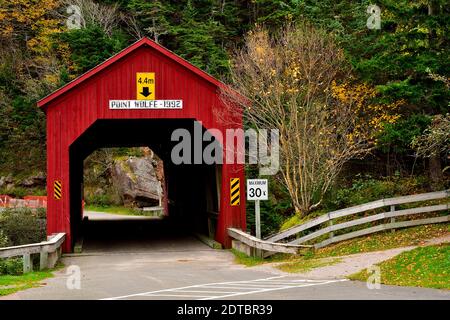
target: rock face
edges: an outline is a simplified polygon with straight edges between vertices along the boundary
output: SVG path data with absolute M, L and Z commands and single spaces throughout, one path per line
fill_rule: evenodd
M 9 188 L 7 187 L 13 184 L 13 180 L 11 175 L 7 176 L 4 176 L 0 177 L 0 188 Z
M 25 187 L 42 187 L 46 185 L 46 176 L 44 173 L 40 172 L 36 174 L 29 177 L 25 179 L 21 182 L 21 185 Z
M 0 177 L 0 188 L 4 188 L 7 190 L 11 190 L 19 186 L 27 188 L 40 188 L 44 189 L 46 185 L 46 176 L 43 172 L 39 172 L 35 174 L 25 178 L 20 181 L 15 181 L 12 176 L 13 175 L 9 175 L 4 177 Z
M 112 177 L 114 186 L 118 189 L 119 194 L 123 201 L 124 205 L 129 206 L 145 207 L 156 206 L 160 205 L 160 200 L 163 196 L 162 191 L 163 175 L 160 168 L 162 164 L 161 160 L 157 159 L 152 154 L 144 157 L 129 157 L 115 160 L 112 170 Z

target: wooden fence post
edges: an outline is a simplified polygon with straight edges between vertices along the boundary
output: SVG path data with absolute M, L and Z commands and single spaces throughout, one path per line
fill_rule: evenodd
M 40 269 L 41 271 L 48 268 L 48 252 L 44 250 L 43 249 L 40 253 Z
M 329 239 L 332 239 L 334 236 L 334 232 L 332 231 L 330 231 L 329 235 Z M 330 217 L 329 224 L 329 226 L 332 227 L 333 225 L 333 221 Z
M 28 253 L 23 255 L 23 274 L 31 272 L 33 269 L 31 257 L 32 256 Z
M 390 208 L 390 212 L 392 212 L 390 213 L 395 212 L 395 205 L 391 205 Z M 396 220 L 395 217 L 391 217 L 391 218 L 390 222 L 393 223 L 395 223 Z M 393 229 L 392 228 L 391 233 L 395 232 L 395 229 Z

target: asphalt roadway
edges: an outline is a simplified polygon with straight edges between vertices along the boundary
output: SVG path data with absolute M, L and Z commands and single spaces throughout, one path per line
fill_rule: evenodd
M 65 267 L 55 273 L 55 277 L 45 280 L 42 286 L 18 292 L 2 299 L 62 299 L 146 300 L 165 299 L 211 300 L 226 300 L 305 299 L 309 300 L 322 299 L 368 299 L 373 300 L 384 299 L 441 299 L 450 300 L 450 292 L 443 290 L 390 286 L 381 285 L 381 289 L 369 289 L 365 283 L 343 279 L 305 279 L 298 275 L 284 273 L 271 267 L 254 267 L 250 268 L 234 263 L 232 253 L 227 250 L 213 250 L 189 234 L 183 234 L 175 228 L 166 228 L 164 222 L 145 218 L 129 218 L 125 216 L 97 214 L 91 214 L 88 231 L 85 241 L 82 254 L 65 255 L 62 260 Z

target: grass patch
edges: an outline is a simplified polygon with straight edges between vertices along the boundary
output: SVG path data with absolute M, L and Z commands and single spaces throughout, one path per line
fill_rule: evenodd
M 304 273 L 316 268 L 327 266 L 339 263 L 342 260 L 338 258 L 333 258 L 331 259 L 300 259 L 297 261 L 287 263 L 283 264 L 277 266 L 277 268 L 283 271 L 291 273 Z
M 300 218 L 300 216 L 296 214 L 287 219 L 283 222 L 280 228 L 280 232 L 288 229 L 292 227 L 300 224 L 305 222 L 304 219 Z
M 328 212 L 324 209 L 320 210 L 317 210 L 312 213 L 306 217 L 300 217 L 300 215 L 296 214 L 293 215 L 289 218 L 284 221 L 281 226 L 279 231 L 281 232 L 297 225 L 305 223 L 322 215 L 327 213 Z
M 306 272 L 315 268 L 321 267 L 338 263 L 342 260 L 338 258 L 330 259 L 309 259 L 305 256 L 297 256 L 285 254 L 281 254 L 272 256 L 266 259 L 256 257 L 252 257 L 245 254 L 234 249 L 231 249 L 231 251 L 235 256 L 235 263 L 242 264 L 248 267 L 252 267 L 266 263 L 280 262 L 284 263 L 276 267 L 281 270 L 287 272 L 295 273 L 299 273 Z
M 53 273 L 50 271 L 35 271 L 37 272 L 32 272 L 21 275 L 0 275 L 0 296 L 8 295 L 18 291 L 31 288 L 40 286 L 40 282 L 45 279 L 53 277 Z
M 450 243 L 446 243 L 441 245 L 421 247 L 403 253 L 393 258 L 383 262 L 378 265 L 381 270 L 381 283 L 390 285 L 409 286 L 433 288 L 450 290 Z M 369 275 L 366 269 L 360 272 L 352 275 L 348 278 L 355 280 L 366 281 Z
M 120 206 L 102 206 L 90 205 L 86 205 L 85 207 L 85 211 L 91 211 L 107 213 L 122 215 L 144 216 L 157 216 L 158 211 L 145 211 L 133 208 L 131 208 Z
M 234 254 L 236 263 L 246 265 L 244 266 L 250 267 L 262 264 L 267 262 L 266 260 L 262 258 L 254 257 L 249 256 L 244 253 L 241 252 L 231 248 L 231 252 Z
M 23 198 L 23 197 L 28 195 L 41 196 L 45 196 L 46 194 L 46 190 L 44 187 L 40 187 L 28 188 L 17 186 L 12 187 L 14 188 L 5 188 L 7 187 L 0 188 L 0 194 L 5 194 L 10 196 L 14 198 Z
M 263 264 L 265 263 L 280 262 L 290 261 L 294 259 L 298 259 L 298 256 L 287 254 L 279 253 L 264 259 L 263 258 L 253 257 L 246 255 L 246 254 L 236 250 L 237 249 L 231 249 L 231 251 L 235 256 L 235 262 L 239 264 L 242 264 L 248 267 L 250 267 Z
M 424 240 L 446 235 L 450 230 L 450 224 L 446 223 L 447 224 L 440 224 L 419 226 L 410 228 L 399 229 L 394 232 L 388 231 L 382 232 L 359 238 L 347 240 L 324 248 L 318 249 L 312 257 L 315 258 L 339 256 L 354 254 L 358 253 L 378 251 L 407 246 L 415 246 L 423 244 Z

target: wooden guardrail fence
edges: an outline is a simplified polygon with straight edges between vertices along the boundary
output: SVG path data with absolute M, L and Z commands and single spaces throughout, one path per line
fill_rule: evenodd
M 450 203 L 440 204 L 421 207 L 396 210 L 396 205 L 448 198 L 450 197 L 450 190 L 441 191 L 414 195 L 383 199 L 352 207 L 327 213 L 317 218 L 300 225 L 298 225 L 265 239 L 266 241 L 275 242 L 285 240 L 299 233 L 328 222 L 328 226 L 300 237 L 288 242 L 288 244 L 300 244 L 315 239 L 324 235 L 329 234 L 328 238 L 318 243 L 314 244 L 314 248 L 320 248 L 333 243 L 377 232 L 386 230 L 428 224 L 446 222 L 450 221 L 450 215 L 420 219 L 395 222 L 395 218 L 413 215 L 421 213 L 426 213 L 442 211 L 450 209 Z M 336 224 L 333 223 L 333 219 L 344 217 L 384 207 L 390 207 L 389 211 L 368 216 Z M 378 225 L 336 236 L 334 234 L 335 231 L 367 223 L 385 219 L 390 217 L 390 222 L 385 224 Z
M 250 235 L 243 231 L 233 228 L 228 228 L 228 233 L 233 239 L 233 247 L 250 255 L 255 255 L 255 251 L 265 251 L 262 256 L 266 257 L 276 252 L 297 254 L 302 248 L 312 248 L 317 249 L 333 243 L 381 231 L 420 225 L 446 222 L 450 221 L 450 215 L 448 214 L 441 216 L 418 219 L 412 219 L 404 221 L 396 221 L 396 217 L 408 217 L 412 215 L 450 210 L 450 203 L 437 204 L 419 207 L 396 210 L 396 206 L 404 204 L 435 200 L 450 198 L 450 190 L 441 191 L 384 199 L 330 212 L 307 222 L 290 228 L 277 234 L 262 240 Z M 384 207 L 389 207 L 389 211 L 387 211 L 335 224 L 333 220 L 339 218 L 345 217 L 371 210 L 379 209 Z M 334 235 L 336 231 L 385 219 L 390 219 L 388 223 L 381 224 L 358 230 L 345 233 L 338 235 Z M 299 237 L 298 234 L 324 224 L 329 223 L 326 227 L 320 228 Z M 305 245 L 304 243 L 318 238 L 322 237 L 321 241 L 317 243 L 309 245 Z M 321 236 L 330 235 L 325 239 Z M 296 237 L 293 241 L 288 239 Z
M 234 239 L 232 243 L 233 248 L 252 256 L 257 255 L 261 255 L 254 250 L 270 252 L 289 253 L 293 254 L 297 254 L 303 249 L 309 249 L 313 246 L 305 245 L 292 244 L 280 243 L 275 243 L 259 239 L 253 236 L 248 234 L 244 231 L 233 228 L 228 228 L 228 234 Z M 242 247 L 243 244 L 246 247 Z

